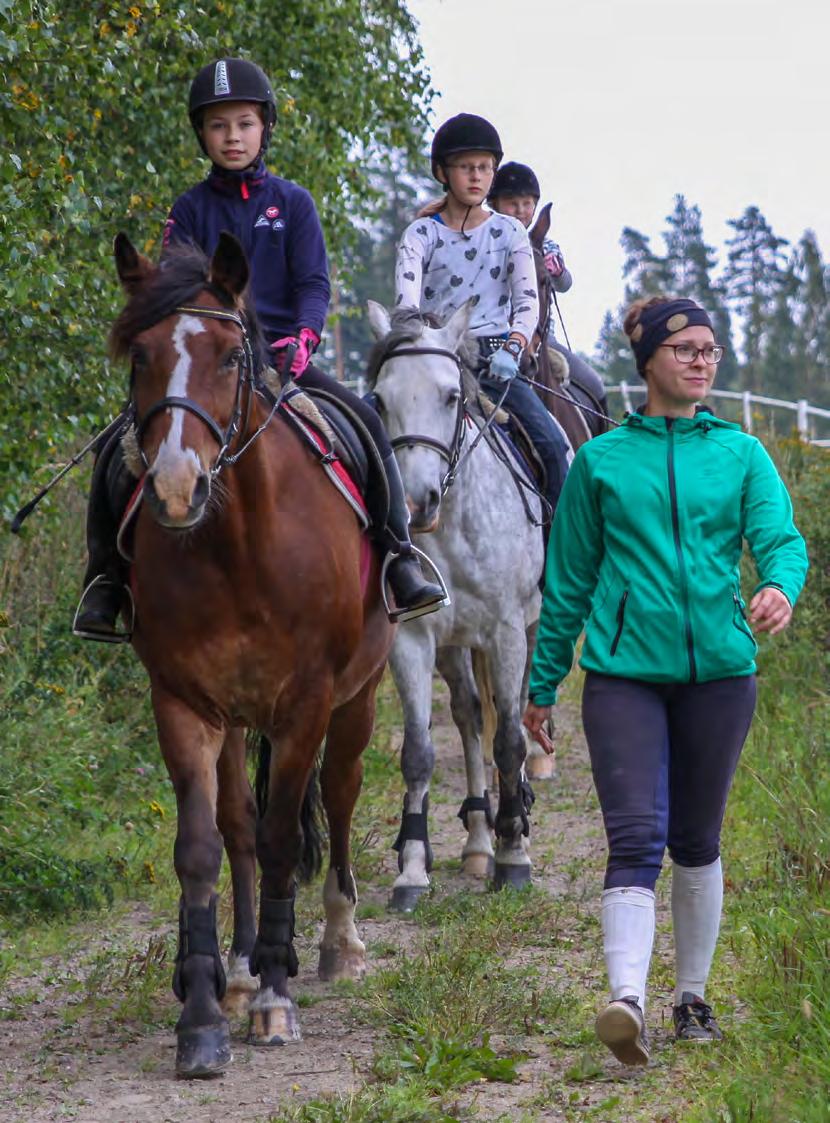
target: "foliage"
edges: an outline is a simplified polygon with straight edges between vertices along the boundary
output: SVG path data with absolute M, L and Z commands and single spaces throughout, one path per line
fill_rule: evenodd
M 11 515 L 36 467 L 81 444 L 115 411 L 124 391 L 122 377 L 111 372 L 105 359 L 104 334 L 118 306 L 110 249 L 115 232 L 124 228 L 145 252 L 153 254 L 172 199 L 203 176 L 206 168 L 185 114 L 189 81 L 200 66 L 224 54 L 257 58 L 269 72 L 279 107 L 270 160 L 281 173 L 308 186 L 318 203 L 331 250 L 340 256 L 354 233 L 356 220 L 371 212 L 375 193 L 366 164 L 380 148 L 419 149 L 430 93 L 414 22 L 401 0 L 284 0 L 225 0 L 169 5 L 157 0 L 135 0 L 135 4 L 66 4 L 53 0 L 8 0 L 0 6 L 0 100 L 4 143 L 0 158 L 0 302 L 7 311 L 0 334 L 4 363 L 0 379 L 0 474 L 3 480 L 0 514 Z

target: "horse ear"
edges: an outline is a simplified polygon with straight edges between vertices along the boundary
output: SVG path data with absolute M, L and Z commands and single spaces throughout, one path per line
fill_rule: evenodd
M 372 332 L 376 339 L 381 339 L 388 335 L 391 329 L 391 318 L 386 308 L 378 302 L 372 300 L 368 300 L 367 305 L 369 324 Z
M 125 290 L 130 293 L 142 284 L 155 268 L 149 259 L 138 253 L 127 235 L 120 231 L 115 237 L 113 247 L 118 277 Z
M 529 238 L 532 245 L 537 249 L 541 249 L 542 244 L 550 229 L 551 223 L 550 213 L 551 214 L 552 203 L 550 202 L 545 205 L 535 223 L 529 233 Z
M 475 301 L 472 296 L 454 312 L 442 329 L 450 349 L 454 349 L 457 344 L 467 331 Z
M 224 230 L 220 235 L 210 266 L 210 281 L 235 297 L 240 296 L 249 281 L 249 266 L 243 248 L 237 239 Z

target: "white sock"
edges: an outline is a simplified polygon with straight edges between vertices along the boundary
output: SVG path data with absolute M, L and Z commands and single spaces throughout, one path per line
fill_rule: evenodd
M 640 887 L 623 887 L 604 890 L 602 894 L 602 927 L 605 959 L 612 1001 L 634 995 L 645 1012 L 646 984 L 655 931 L 655 896 L 653 891 Z
M 699 867 L 685 867 L 673 864 L 671 901 L 676 955 L 676 974 L 675 1005 L 680 1004 L 683 992 L 690 992 L 703 999 L 712 959 L 718 936 L 723 896 L 723 882 L 721 862 L 719 857 L 714 863 Z

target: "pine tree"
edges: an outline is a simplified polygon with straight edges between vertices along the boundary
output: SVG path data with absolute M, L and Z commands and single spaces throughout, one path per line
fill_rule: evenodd
M 795 365 L 793 387 L 789 396 L 804 397 L 817 404 L 826 404 L 830 398 L 830 305 L 828 301 L 827 272 L 815 234 L 808 229 L 799 242 L 795 262 L 795 271 L 798 282 L 793 301 L 793 314 L 796 326 Z
M 625 256 L 622 274 L 625 281 L 625 302 L 629 303 L 633 300 L 661 294 L 665 291 L 666 283 L 664 262 L 651 249 L 649 237 L 630 227 L 624 227 L 620 240 Z
M 636 370 L 627 337 L 621 327 L 624 311 L 620 310 L 615 314 L 609 310 L 604 317 L 596 345 L 592 362 L 607 384 L 616 384 L 625 380 L 632 381 Z
M 735 235 L 726 241 L 729 251 L 724 280 L 732 304 L 742 317 L 743 350 L 745 361 L 742 373 L 742 383 L 745 388 L 759 388 L 769 371 L 764 359 L 768 341 L 766 336 L 775 313 L 785 276 L 783 248 L 789 243 L 776 235 L 757 206 L 748 206 L 740 218 L 728 221 Z

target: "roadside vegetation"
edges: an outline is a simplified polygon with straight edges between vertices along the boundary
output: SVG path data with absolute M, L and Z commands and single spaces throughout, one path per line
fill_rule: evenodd
M 399 922 L 404 937 L 369 947 L 374 969 L 364 983 L 336 988 L 357 1021 L 375 1028 L 379 1045 L 358 1091 L 294 1105 L 268 1123 L 352 1123 L 491 1119 L 527 1123 L 553 1112 L 566 1119 L 673 1120 L 695 1123 L 822 1123 L 830 1120 L 830 769 L 828 765 L 828 603 L 830 599 L 830 499 L 827 453 L 783 440 L 772 448 L 791 490 L 813 560 L 809 580 L 790 634 L 762 643 L 760 705 L 730 805 L 725 835 L 726 911 L 712 994 L 729 1032 L 718 1052 L 658 1049 L 654 1064 L 635 1081 L 611 1077 L 590 1028 L 603 983 L 595 900 L 584 888 L 585 858 L 569 856 L 566 839 L 537 858 L 543 864 L 562 863 L 567 889 L 560 895 L 535 887 L 521 896 L 443 889 L 439 862 L 436 891 L 412 918 Z M 157 748 L 144 673 L 129 649 L 78 644 L 67 634 L 82 560 L 80 495 L 73 494 L 65 516 L 34 519 L 25 539 L 4 544 L 0 562 L 0 737 L 0 979 L 13 981 L 26 965 L 74 945 L 83 922 L 106 929 L 139 900 L 171 930 L 178 891 L 172 869 L 175 806 Z M 176 1019 L 168 991 L 174 936 L 163 933 L 129 954 L 90 954 L 69 1019 L 91 1011 L 125 1033 L 147 1033 Z M 388 891 L 383 859 L 398 816 L 401 787 L 393 738 L 399 717 L 391 684 L 386 683 L 354 831 L 357 884 Z M 519 1087 L 523 1063 L 547 1056 L 555 1073 L 541 1096 L 514 1099 L 501 1116 L 497 1088 Z M 301 895 L 297 929 L 312 934 L 321 914 L 317 890 Z M 668 991 L 672 963 L 657 955 L 654 988 Z M 19 993 L 1 1008 L 5 1019 L 25 1016 L 26 996 Z M 545 789 L 534 815 L 558 806 L 556 789 Z M 364 919 L 383 912 L 372 900 L 360 907 Z M 221 923 L 229 935 L 226 874 Z M 550 970 L 561 957 L 568 970 Z

